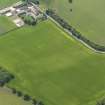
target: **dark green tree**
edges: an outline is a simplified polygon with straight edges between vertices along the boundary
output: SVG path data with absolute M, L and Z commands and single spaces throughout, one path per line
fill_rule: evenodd
M 23 95 L 21 91 L 17 91 L 17 96 L 21 97 Z
M 36 99 L 32 99 L 32 104 L 34 105 L 38 104 L 37 103 Z
M 29 95 L 25 94 L 24 97 L 25 102 L 26 101 L 30 101 L 31 99 L 31 97 Z
M 12 89 L 12 93 L 15 94 L 17 93 L 16 89 L 14 88 L 10 88 Z
M 70 4 L 71 2 L 72 4 L 73 0 L 68 0 Z

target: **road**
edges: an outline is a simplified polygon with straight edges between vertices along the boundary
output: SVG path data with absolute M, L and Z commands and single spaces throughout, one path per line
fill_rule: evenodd
M 68 30 L 63 28 L 59 23 L 49 16 L 47 14 L 47 17 L 59 27 L 63 29 L 66 33 L 68 33 L 69 36 L 75 39 L 80 42 L 88 48 L 96 53 L 105 53 L 105 52 L 99 51 L 93 48 L 83 41 L 79 39 L 72 34 L 72 32 L 68 31 Z
M 105 51 L 100 51 L 95 49 L 86 43 L 82 40 L 79 39 L 72 34 L 73 33 L 64 28 L 56 21 L 51 17 L 46 14 L 47 17 L 59 27 L 62 28 L 64 32 L 65 32 L 71 37 L 75 39 L 80 42 L 88 48 L 96 53 L 99 53 L 104 54 L 105 52 Z M 34 4 L 32 5 L 36 6 L 36 8 L 42 12 L 43 13 L 44 13 L 41 8 Z
M 80 42 L 88 48 L 96 53 L 105 53 L 105 51 L 100 51 L 95 49 L 86 43 L 82 40 L 79 39 L 72 34 L 73 33 L 64 28 L 56 21 L 51 17 L 46 14 L 47 18 L 51 20 L 53 22 L 59 27 L 63 29 L 64 32 L 68 33 L 69 36 L 75 39 Z M 38 6 L 33 3 L 32 4 L 34 7 L 35 5 L 35 9 L 36 8 L 43 13 L 45 12 Z M 14 4 L 11 6 L 18 5 L 23 2 L 18 2 Z M 2 10 L 0 10 L 0 14 L 3 10 L 4 11 L 10 8 L 9 6 L 8 8 L 6 8 Z

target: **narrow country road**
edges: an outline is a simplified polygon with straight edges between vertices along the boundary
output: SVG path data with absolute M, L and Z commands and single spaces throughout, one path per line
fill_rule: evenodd
M 100 51 L 95 49 L 86 43 L 84 41 L 79 39 L 72 34 L 73 33 L 64 28 L 56 21 L 51 17 L 49 16 L 45 13 L 43 11 L 40 7 L 31 2 L 35 7 L 36 8 L 43 13 L 46 14 L 47 18 L 48 18 L 59 27 L 63 29 L 64 33 L 65 32 L 71 37 L 82 43 L 84 45 L 91 50 L 92 50 L 96 53 L 105 53 L 105 51 Z M 2 13 L 3 12 L 7 10 L 10 9 L 11 5 L 10 7 L 8 7 L 4 9 L 0 10 L 0 16 Z M 18 2 L 12 5 L 12 6 L 21 4 L 23 2 Z
M 51 17 L 46 14 L 47 17 L 59 27 L 63 29 L 64 33 L 65 32 L 71 37 L 75 39 L 80 42 L 88 48 L 96 53 L 105 53 L 105 51 L 100 51 L 95 49 L 86 43 L 82 40 L 79 39 L 72 34 L 73 33 L 64 28 L 56 21 Z M 41 8 L 34 4 L 32 5 L 36 6 L 37 9 L 44 13 Z

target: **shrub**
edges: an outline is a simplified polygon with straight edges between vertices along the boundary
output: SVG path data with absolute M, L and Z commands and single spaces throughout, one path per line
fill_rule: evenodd
M 24 100 L 28 101 L 32 99 L 31 98 L 29 95 L 25 94 L 24 96 Z
M 37 103 L 36 99 L 32 99 L 32 104 L 34 105 L 38 104 Z
M 6 83 L 2 80 L 0 80 L 0 87 L 3 87 L 5 84 Z
M 13 94 L 16 94 L 17 92 L 15 88 L 11 88 Z
M 21 91 L 17 91 L 17 96 L 21 97 L 23 95 Z

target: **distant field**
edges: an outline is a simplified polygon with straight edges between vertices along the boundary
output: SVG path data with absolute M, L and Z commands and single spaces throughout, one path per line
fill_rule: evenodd
M 27 102 L 16 96 L 11 93 L 6 89 L 0 88 L 0 105 L 33 105 L 31 103 Z
M 0 16 L 0 34 L 1 34 L 10 30 L 16 28 L 16 25 L 8 18 L 4 16 Z
M 9 84 L 9 85 L 18 89 L 36 98 L 37 99 L 42 100 L 45 104 L 46 105 L 96 105 L 96 101 L 105 96 L 105 55 L 102 55 L 96 54 L 92 52 L 86 48 L 76 41 L 69 37 L 51 22 L 50 21 L 46 21 L 41 23 L 34 27 L 25 27 L 19 30 L 12 32 L 6 36 L 1 37 L 0 40 L 0 65 L 8 69 L 12 73 L 16 76 L 16 79 Z
M 13 4 L 14 3 L 20 0 L 0 0 L 0 8 L 6 7 Z
M 105 45 L 105 27 L 104 29 L 105 25 L 105 0 L 73 0 L 72 6 L 69 2 L 68 4 L 68 0 L 41 0 L 42 2 L 42 4 L 46 4 L 48 8 L 52 8 L 63 18 L 67 21 L 79 31 L 85 36 L 91 40 L 99 44 L 104 45 Z M 73 11 L 71 13 L 70 10 L 72 7 Z

